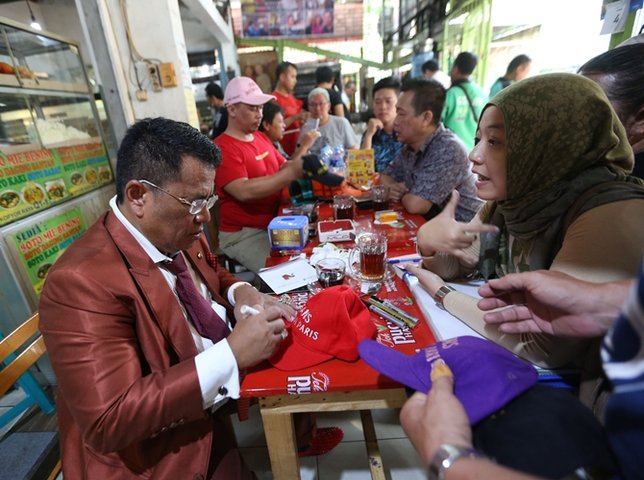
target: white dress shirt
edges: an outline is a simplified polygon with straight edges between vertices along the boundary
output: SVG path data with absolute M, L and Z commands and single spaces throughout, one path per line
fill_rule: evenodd
M 239 398 L 240 385 L 239 380 L 239 372 L 236 360 L 226 338 L 214 344 L 210 339 L 200 336 L 189 319 L 184 307 L 176 293 L 176 276 L 164 267 L 164 263 L 173 260 L 161 252 L 119 211 L 115 195 L 109 203 L 112 210 L 116 217 L 131 234 L 158 267 L 178 301 L 197 348 L 199 352 L 195 358 L 195 364 L 202 394 L 204 409 L 213 407 L 213 411 L 228 401 L 228 397 Z M 189 261 L 185 262 L 198 290 L 210 304 L 215 312 L 230 326 L 225 307 L 214 301 L 204 282 L 193 270 Z M 234 299 L 230 293 L 233 288 L 229 288 L 228 301 L 234 306 Z

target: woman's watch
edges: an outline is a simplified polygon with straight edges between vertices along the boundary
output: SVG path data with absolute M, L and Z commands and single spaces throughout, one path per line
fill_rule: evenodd
M 445 296 L 451 292 L 455 291 L 456 290 L 452 287 L 448 285 L 443 285 L 437 290 L 433 296 L 434 299 L 439 307 L 444 308 L 443 301 Z
M 428 479 L 431 480 L 444 480 L 445 473 L 453 464 L 457 460 L 461 458 L 485 458 L 484 455 L 473 448 L 453 445 L 449 444 L 441 444 L 437 450 L 430 464 Z

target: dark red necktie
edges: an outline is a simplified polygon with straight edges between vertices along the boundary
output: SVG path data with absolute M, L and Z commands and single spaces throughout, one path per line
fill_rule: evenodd
M 177 277 L 176 288 L 178 296 L 185 308 L 197 331 L 201 336 L 209 339 L 216 343 L 229 335 L 230 331 L 227 325 L 198 291 L 181 253 L 178 253 L 171 262 L 166 263 L 167 269 Z

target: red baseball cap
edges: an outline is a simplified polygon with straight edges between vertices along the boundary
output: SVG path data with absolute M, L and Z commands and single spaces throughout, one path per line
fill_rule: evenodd
M 351 362 L 359 359 L 358 346 L 362 339 L 374 338 L 376 327 L 371 318 L 371 314 L 359 297 L 349 286 L 341 285 L 326 289 L 310 298 L 298 313 L 293 323 L 286 323 L 289 334 L 281 344 L 279 350 L 268 360 L 278 369 L 289 371 L 305 368 L 336 358 Z
M 259 106 L 277 98 L 273 96 L 263 93 L 259 86 L 255 82 L 252 78 L 242 76 L 233 78 L 226 86 L 224 97 L 224 105 L 227 106 L 237 103 L 244 103 L 248 105 Z

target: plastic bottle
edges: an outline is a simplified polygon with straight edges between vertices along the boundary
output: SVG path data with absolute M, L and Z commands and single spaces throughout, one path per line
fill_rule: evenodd
M 346 168 L 344 157 L 345 152 L 342 145 L 337 145 L 333 147 L 332 154 L 330 162 L 330 170 L 334 173 L 336 173 L 344 176 Z
M 333 149 L 328 145 L 324 145 L 321 149 L 319 154 L 319 158 L 329 167 L 331 166 L 331 162 L 333 153 Z

